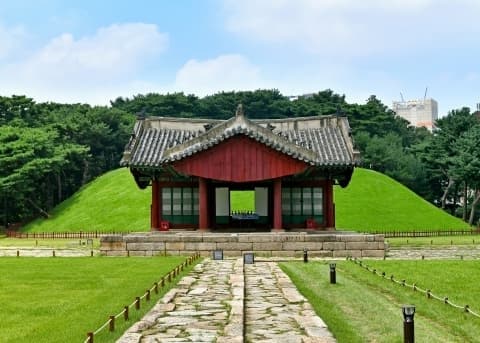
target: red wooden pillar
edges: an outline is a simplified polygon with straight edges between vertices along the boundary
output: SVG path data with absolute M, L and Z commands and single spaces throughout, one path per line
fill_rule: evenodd
M 201 230 L 205 230 L 209 228 L 208 207 L 208 189 L 207 182 L 205 178 L 199 177 L 199 229 Z
M 282 202 L 281 204 L 282 196 L 282 187 L 281 178 L 278 178 L 274 180 L 273 189 L 273 230 L 282 230 Z
M 160 222 L 161 218 L 160 209 L 161 204 L 160 203 L 161 199 L 160 198 L 160 188 L 159 181 L 153 178 L 152 183 L 152 193 L 151 214 L 151 229 L 152 231 L 161 229 L 160 228 Z
M 327 228 L 335 228 L 335 212 L 334 207 L 333 186 L 333 181 L 328 179 L 325 185 L 325 191 L 326 209 L 325 213 L 326 217 L 325 220 L 325 224 Z

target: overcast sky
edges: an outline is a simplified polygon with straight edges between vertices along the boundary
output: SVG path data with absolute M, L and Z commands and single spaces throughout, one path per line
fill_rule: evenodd
M 254 90 L 260 88 L 277 88 L 285 95 L 294 95 L 328 89 L 346 95 L 348 102 L 364 103 L 369 95 L 375 94 L 388 106 L 402 94 L 407 99 L 422 99 L 425 93 L 439 102 L 439 114 L 444 115 L 451 109 L 467 106 L 473 108 L 480 98 L 480 0 L 361 0 L 235 0 L 231 1 L 87 0 L 78 1 L 48 0 L 0 0 L 0 95 L 25 94 L 38 101 L 85 102 L 92 104 L 107 104 L 118 96 L 131 97 L 137 93 L 182 91 L 202 96 L 224 90 Z

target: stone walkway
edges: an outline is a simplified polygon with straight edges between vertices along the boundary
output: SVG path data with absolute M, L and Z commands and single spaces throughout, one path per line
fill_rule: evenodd
M 422 257 L 425 259 L 480 259 L 480 246 L 469 246 L 465 247 L 461 246 L 454 246 L 448 247 L 445 246 L 441 247 L 436 247 L 432 248 L 426 247 L 416 248 L 418 247 L 392 248 L 388 250 L 387 259 L 422 259 Z
M 258 262 L 251 265 L 245 265 L 246 293 L 246 342 L 296 343 L 309 342 L 335 342 L 326 325 L 315 313 L 309 303 L 298 291 L 286 274 L 280 269 L 276 263 L 268 262 Z
M 53 251 L 55 251 L 55 257 L 81 257 L 90 256 L 92 250 L 86 249 L 62 249 L 44 248 L 6 247 L 2 247 L 0 250 L 0 257 L 12 257 L 17 256 L 17 251 L 21 257 L 53 257 Z M 98 254 L 98 250 L 93 249 L 95 255 Z
M 246 265 L 244 274 L 242 259 L 217 261 L 206 259 L 201 263 L 197 264 L 190 274 L 182 279 L 176 287 L 168 292 L 141 321 L 134 324 L 117 342 L 124 343 L 169 342 L 215 342 L 219 343 L 262 342 L 290 342 L 294 343 L 335 342 L 322 320 L 316 316 L 308 302 L 298 292 L 289 279 L 275 263 L 258 262 L 253 265 Z

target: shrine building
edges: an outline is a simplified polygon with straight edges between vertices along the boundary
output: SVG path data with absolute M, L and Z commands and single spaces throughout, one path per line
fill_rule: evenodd
M 166 231 L 170 229 L 200 230 L 247 229 L 253 231 L 301 229 L 323 230 L 335 228 L 335 208 L 333 194 L 333 185 L 347 186 L 351 178 L 358 153 L 354 149 L 349 125 L 347 118 L 334 115 L 276 119 L 247 119 L 240 104 L 234 117 L 227 120 L 156 117 L 139 118 L 136 122 L 130 140 L 125 149 L 121 164 L 129 168 L 139 188 L 144 189 L 151 185 L 151 230 Z M 235 190 L 254 190 L 254 211 L 247 213 L 232 213 L 230 195 Z

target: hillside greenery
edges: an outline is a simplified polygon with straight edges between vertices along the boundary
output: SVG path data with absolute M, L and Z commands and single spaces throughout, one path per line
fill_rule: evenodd
M 365 232 L 383 230 L 394 231 L 468 229 L 469 225 L 437 208 L 394 180 L 378 172 L 357 168 L 348 187 L 344 189 L 336 186 L 334 190 L 336 207 L 337 228 Z M 23 230 L 30 232 L 106 231 L 147 231 L 150 226 L 150 213 L 151 189 L 139 190 L 127 168 L 120 168 L 99 177 L 54 209 L 49 219 L 37 219 L 26 226 Z M 242 206 L 242 203 L 253 204 L 253 192 L 240 192 L 241 197 L 231 201 L 236 210 L 254 210 L 249 207 Z
M 130 136 L 133 124 L 137 116 L 206 117 L 216 119 L 227 119 L 233 115 L 238 104 L 243 103 L 248 118 L 281 118 L 317 115 L 336 115 L 348 117 L 354 139 L 362 157 L 360 165 L 389 175 L 429 201 L 435 203 L 472 224 L 479 220 L 475 210 L 480 200 L 480 159 L 478 146 L 480 142 L 480 125 L 478 119 L 466 108 L 454 110 L 437 122 L 438 129 L 433 134 L 425 129 L 411 127 L 372 94 L 363 104 L 347 103 L 344 97 L 328 89 L 292 101 L 276 89 L 235 92 L 223 92 L 201 98 L 181 93 L 136 95 L 131 98 L 116 98 L 109 107 L 80 104 L 36 103 L 33 99 L 23 96 L 0 97 L 0 225 L 5 226 L 18 222 L 27 222 L 39 216 L 48 218 L 52 209 L 77 191 L 89 181 L 106 172 L 118 168 L 123 149 Z
M 340 229 L 352 229 L 356 231 L 405 231 L 463 229 L 468 229 L 469 225 L 461 220 L 441 210 L 391 178 L 378 172 L 360 168 L 356 168 L 350 183 L 346 188 L 335 186 L 334 193 L 336 216 L 336 226 Z

